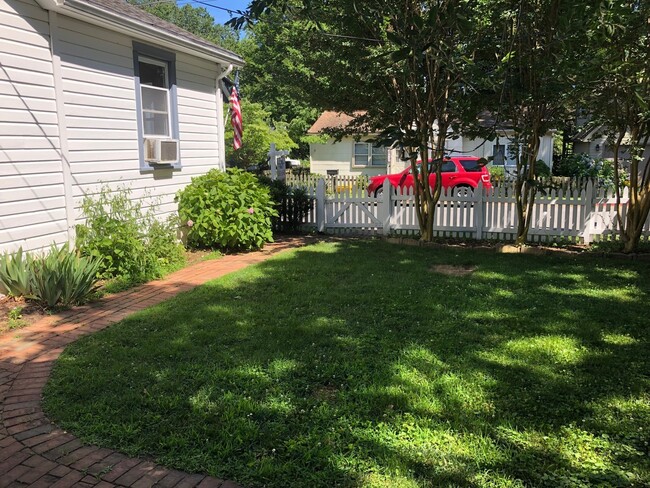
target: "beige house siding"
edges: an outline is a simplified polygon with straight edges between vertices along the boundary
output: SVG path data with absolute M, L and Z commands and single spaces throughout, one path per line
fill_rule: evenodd
M 28 249 L 42 248 L 54 242 L 60 244 L 67 240 L 66 211 L 57 112 L 49 34 L 48 13 L 32 1 L 0 0 L 0 106 L 2 110 L 0 121 L 0 249 L 14 249 L 21 245 Z
M 353 165 L 354 157 L 354 146 L 355 140 L 349 137 L 337 142 L 333 139 L 323 144 L 310 143 L 310 173 L 315 174 L 326 175 L 328 170 L 338 170 L 338 175 L 347 175 L 358 176 L 362 175 L 371 176 L 382 174 L 390 173 L 397 163 L 394 150 L 388 150 L 388 166 L 375 166 L 357 167 Z
M 12 250 L 21 245 L 26 249 L 37 249 L 68 240 L 68 217 L 70 226 L 79 221 L 80 204 L 84 196 L 96 194 L 102 186 L 131 188 L 133 198 L 152 197 L 144 201 L 146 207 L 154 200 L 159 203 L 159 216 L 163 218 L 177 210 L 174 195 L 195 177 L 217 167 L 222 169 L 219 113 L 222 103 L 216 89 L 218 75 L 223 70 L 219 63 L 176 51 L 177 99 L 181 170 L 162 169 L 146 172 L 140 170 L 132 37 L 73 18 L 49 13 L 30 0 L 0 0 L 0 106 L 8 108 L 0 123 L 0 250 Z M 50 50 L 50 32 L 52 36 L 53 57 Z M 66 195 L 69 209 L 66 213 Z

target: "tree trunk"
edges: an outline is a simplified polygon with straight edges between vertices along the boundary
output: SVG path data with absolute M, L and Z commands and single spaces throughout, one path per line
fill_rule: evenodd
M 526 150 L 525 154 L 520 154 L 518 158 L 517 177 L 515 184 L 515 197 L 517 213 L 517 235 L 515 239 L 515 246 L 523 246 L 527 240 L 537 189 L 535 182 L 535 165 L 540 143 L 539 128 L 539 124 L 534 124 L 532 131 L 526 143 Z M 521 161 L 525 159 L 525 164 Z

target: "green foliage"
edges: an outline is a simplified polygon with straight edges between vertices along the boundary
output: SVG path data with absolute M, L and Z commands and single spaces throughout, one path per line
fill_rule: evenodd
M 0 261 L 0 283 L 9 295 L 31 299 L 49 307 L 60 306 L 68 306 L 81 303 L 87 299 L 95 289 L 101 264 L 101 258 L 91 257 L 81 257 L 76 252 L 69 250 L 67 244 L 59 249 L 53 244 L 48 253 L 42 256 L 33 256 L 28 253 L 23 253 L 22 248 L 13 254 L 5 254 Z
M 194 7 L 189 4 L 180 6 L 175 3 L 167 2 L 152 2 L 149 0 L 129 0 L 129 3 L 136 5 L 142 5 L 143 10 L 147 11 L 192 33 L 224 48 L 237 52 L 239 47 L 239 39 L 236 31 L 230 27 L 214 23 L 214 19 L 204 7 Z
M 272 180 L 267 177 L 260 176 L 258 179 L 261 184 L 269 188 L 271 199 L 274 203 L 274 208 L 279 214 L 272 219 L 272 226 L 274 231 L 285 232 L 298 232 L 307 214 L 313 206 L 313 200 L 308 194 L 306 190 L 301 188 L 294 188 L 287 185 L 282 181 L 278 180 Z
M 244 133 L 242 147 L 236 151 L 232 149 L 232 143 L 226 147 L 226 159 L 229 166 L 244 168 L 250 165 L 266 162 L 271 143 L 275 143 L 278 150 L 287 150 L 297 147 L 295 143 L 289 136 L 285 124 L 277 122 L 273 128 L 269 113 L 260 104 L 242 100 L 241 102 Z M 227 129 L 226 140 L 232 142 L 233 136 L 233 127 L 229 124 Z
M 7 316 L 9 320 L 19 320 L 23 317 L 22 316 L 23 307 L 18 306 L 10 310 Z
M 18 306 L 10 310 L 7 316 L 7 329 L 12 330 L 23 327 L 25 325 L 25 321 L 22 314 L 24 307 Z
M 494 165 L 487 168 L 489 169 L 490 177 L 492 184 L 496 185 L 505 179 L 506 175 L 504 166 L 499 165 L 494 167 Z
M 610 188 L 614 188 L 614 178 L 615 170 L 614 163 L 608 159 L 598 158 L 593 158 L 588 155 L 583 153 L 570 155 L 560 160 L 558 164 L 554 167 L 556 176 L 566 176 L 578 178 L 587 178 L 597 180 L 598 184 L 605 187 Z M 624 185 L 629 180 L 629 176 L 622 170 L 619 173 L 619 181 Z
M 85 196 L 81 206 L 86 223 L 77 226 L 77 247 L 83 255 L 102 258 L 101 275 L 105 278 L 124 277 L 133 284 L 157 278 L 184 263 L 184 255 L 182 246 L 177 240 L 176 234 L 177 218 L 171 217 L 163 223 L 156 218 L 157 204 L 145 208 L 141 200 L 131 199 L 131 191 L 125 187 L 112 192 L 109 187 L 104 187 L 96 197 Z
M 188 226 L 187 241 L 189 246 L 198 248 L 251 249 L 261 248 L 266 242 L 272 242 L 271 218 L 277 216 L 267 188 L 261 186 L 253 175 L 238 169 L 229 169 L 226 173 L 214 169 L 204 175 L 193 178 L 191 184 L 177 194 L 180 218 Z
M 310 45 L 315 33 L 302 23 L 289 19 L 286 15 L 269 12 L 262 21 L 248 28 L 247 36 L 241 43 L 242 53 L 247 63 L 242 72 L 241 80 L 244 93 L 249 100 L 262 104 L 269 113 L 272 120 L 286 122 L 289 137 L 299 145 L 292 153 L 297 157 L 306 159 L 309 155 L 309 143 L 305 138 L 306 132 L 318 117 L 321 107 L 314 100 L 314 92 L 319 92 L 321 79 L 315 77 L 312 65 L 318 59 L 328 58 L 328 53 L 321 50 L 304 51 L 301 46 Z
M 5 252 L 0 258 L 0 293 L 16 297 L 31 297 L 32 269 L 32 258 L 28 253 L 24 253 L 21 246 L 16 253 L 11 253 Z
M 534 173 L 536 177 L 550 177 L 551 175 L 551 171 L 548 165 L 542 160 L 537 160 L 535 164 Z
M 33 259 L 33 280 L 32 291 L 34 299 L 50 308 L 58 305 L 69 306 L 83 302 L 95 289 L 102 260 L 94 257 L 82 257 L 77 252 L 69 250 L 67 245 L 59 248 L 53 245 L 48 254 L 41 258 Z

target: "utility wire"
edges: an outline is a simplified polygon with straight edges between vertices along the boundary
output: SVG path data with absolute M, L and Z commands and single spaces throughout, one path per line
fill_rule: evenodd
M 328 37 L 373 42 L 379 43 L 384 41 L 379 39 L 355 36 L 336 34 L 312 30 L 311 32 L 319 34 Z M 232 15 L 234 14 L 245 15 L 245 11 L 229 9 L 215 4 L 200 0 L 188 0 L 184 5 L 193 3 L 225 11 Z M 176 3 L 176 0 L 156 0 L 138 4 L 132 4 L 138 7 L 144 7 L 169 3 Z

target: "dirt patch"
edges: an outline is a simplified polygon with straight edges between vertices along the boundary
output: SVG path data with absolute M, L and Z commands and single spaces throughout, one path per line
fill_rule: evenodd
M 320 386 L 313 391 L 313 396 L 320 401 L 331 402 L 335 401 L 338 393 L 338 389 L 333 386 Z
M 206 250 L 185 250 L 186 262 L 186 266 L 189 266 L 201 261 L 208 259 L 216 259 L 219 255 L 218 251 Z
M 431 267 L 429 271 L 449 276 L 466 276 L 474 273 L 478 268 L 474 265 L 436 265 Z
M 29 302 L 22 298 L 3 297 L 0 298 L 0 334 L 27 326 L 41 319 L 46 313 L 41 307 L 34 303 Z

